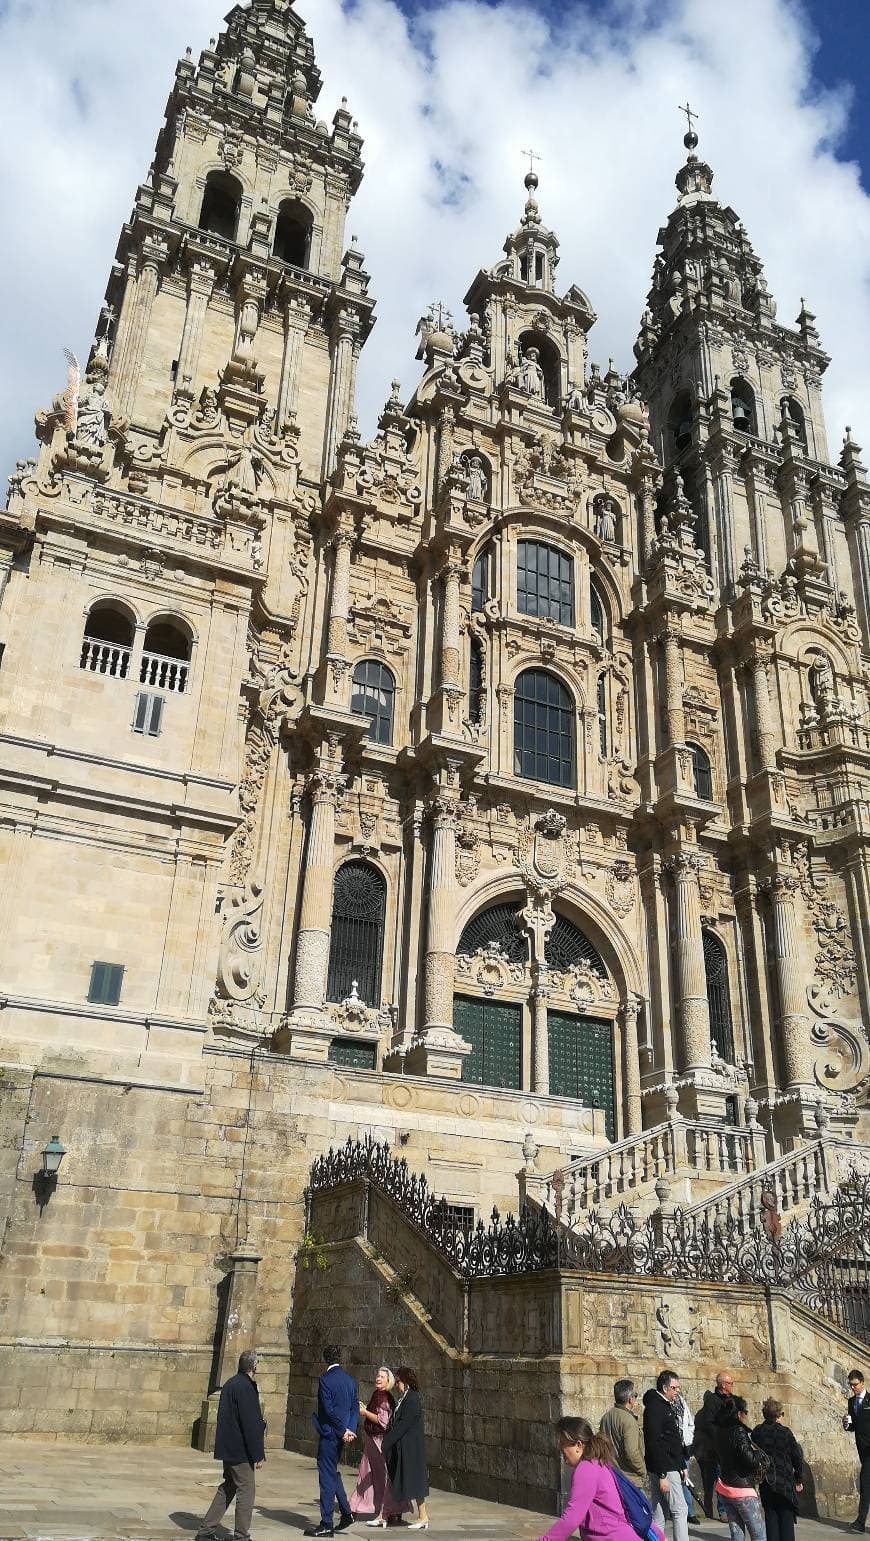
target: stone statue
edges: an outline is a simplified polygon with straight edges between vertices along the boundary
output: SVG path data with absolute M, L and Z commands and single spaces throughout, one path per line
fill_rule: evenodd
M 228 461 L 228 469 L 221 488 L 225 492 L 232 491 L 256 498 L 264 472 L 264 463 L 249 445 L 243 445 L 239 450 L 229 452 Z
M 616 513 L 612 501 L 606 497 L 599 497 L 594 503 L 595 523 L 595 533 L 602 542 L 616 542 Z
M 575 383 L 569 383 L 568 393 L 565 402 L 565 409 L 574 412 L 580 412 L 585 409 L 586 403 L 583 388 Z
M 512 371 L 509 377 L 509 383 L 527 394 L 534 399 L 545 401 L 545 377 L 539 361 L 540 356 L 538 348 L 531 347 L 525 355 L 521 357 L 520 362 Z
M 106 399 L 105 381 L 101 376 L 86 382 L 85 389 L 79 399 L 77 418 L 76 441 L 86 448 L 101 449 L 106 442 L 109 422 L 111 418 L 111 410 Z
M 486 502 L 488 493 L 488 487 L 486 475 L 481 458 L 476 455 L 468 457 L 465 467 L 468 483 L 468 496 L 470 500 Z
M 810 689 L 813 700 L 821 715 L 824 716 L 834 701 L 835 693 L 835 677 L 830 661 L 825 655 L 820 654 L 810 667 L 809 674 Z

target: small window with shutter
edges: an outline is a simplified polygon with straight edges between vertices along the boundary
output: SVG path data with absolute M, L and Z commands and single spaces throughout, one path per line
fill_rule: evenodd
M 117 1005 L 120 999 L 124 970 L 124 966 L 95 960 L 92 965 L 89 990 L 87 998 L 89 1002 L 107 1005 Z
M 158 736 L 161 730 L 164 705 L 164 697 L 146 692 L 137 692 L 136 701 L 132 731 L 145 735 Z

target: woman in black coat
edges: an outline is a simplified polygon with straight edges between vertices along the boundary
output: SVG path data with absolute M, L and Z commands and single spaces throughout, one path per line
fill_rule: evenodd
M 759 1489 L 764 1511 L 768 1541 L 794 1541 L 794 1528 L 798 1507 L 797 1496 L 802 1490 L 803 1462 L 802 1451 L 792 1432 L 783 1422 L 783 1405 L 778 1401 L 769 1397 L 762 1406 L 764 1422 L 755 1428 L 752 1436 L 755 1443 L 768 1456 L 770 1464 Z
M 407 1366 L 400 1366 L 395 1373 L 395 1389 L 398 1394 L 397 1403 L 383 1440 L 382 1453 L 386 1460 L 392 1496 L 397 1505 L 412 1499 L 418 1505 L 418 1519 L 409 1529 L 428 1529 L 429 1522 L 425 1500 L 429 1493 L 422 1405 L 419 1394 L 419 1385 L 414 1371 Z

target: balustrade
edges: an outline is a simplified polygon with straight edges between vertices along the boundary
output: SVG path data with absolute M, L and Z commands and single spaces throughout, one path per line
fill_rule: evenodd
M 83 641 L 80 666 L 83 670 L 122 679 L 127 679 L 132 649 L 126 646 L 85 637 Z
M 184 693 L 188 682 L 190 665 L 188 661 L 143 651 L 139 683 L 174 693 Z

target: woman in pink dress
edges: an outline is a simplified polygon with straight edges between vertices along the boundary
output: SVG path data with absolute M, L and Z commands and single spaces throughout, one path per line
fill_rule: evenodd
M 375 1378 L 375 1388 L 368 1404 L 360 1403 L 360 1432 L 363 1442 L 363 1452 L 355 1489 L 349 1500 L 351 1512 L 356 1516 L 382 1516 L 385 1520 L 397 1517 L 411 1506 L 392 1503 L 385 1461 L 380 1448 L 395 1405 L 392 1390 L 395 1383 L 392 1373 L 387 1367 L 380 1367 Z
M 570 1494 L 563 1513 L 539 1541 L 565 1541 L 578 1529 L 583 1541 L 638 1541 L 638 1535 L 627 1518 L 611 1467 L 613 1451 L 606 1437 L 594 1431 L 584 1418 L 564 1417 L 556 1424 L 562 1461 L 572 1470 Z

